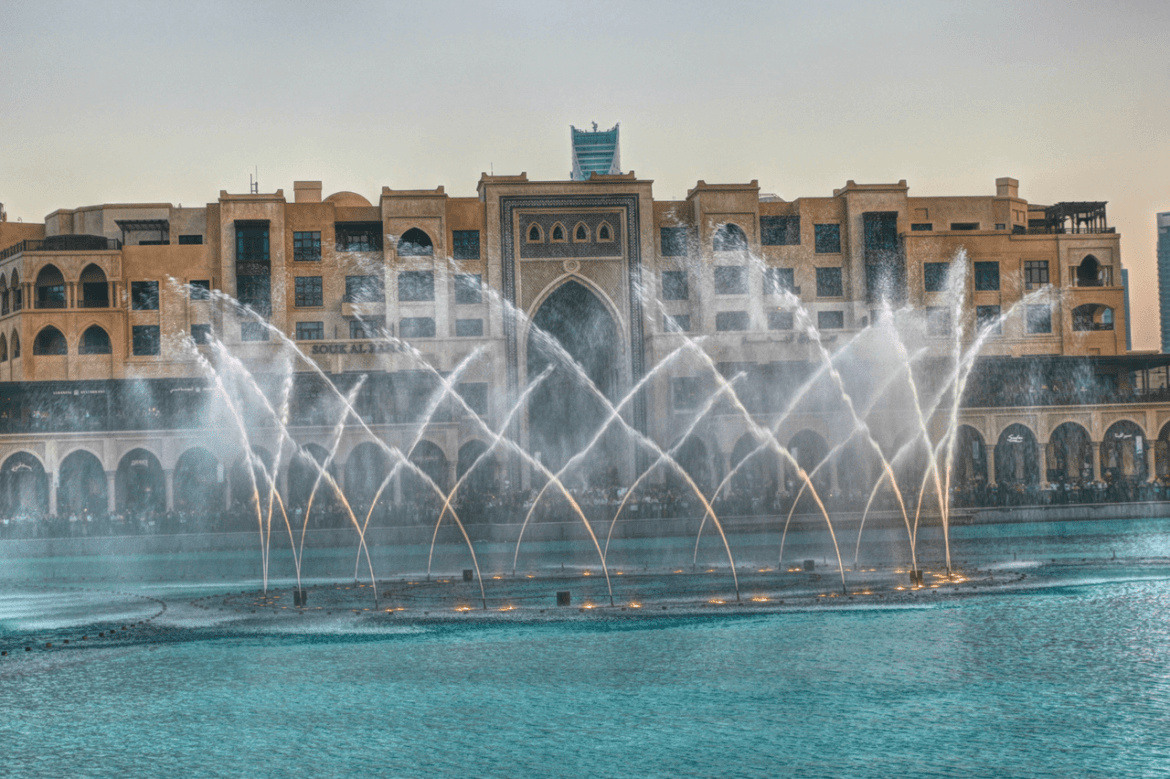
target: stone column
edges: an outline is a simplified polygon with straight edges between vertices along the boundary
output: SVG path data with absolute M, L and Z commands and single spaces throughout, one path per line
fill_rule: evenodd
M 117 307 L 117 281 L 113 280 L 108 281 L 109 287 L 109 307 Z
M 116 512 L 116 471 L 106 471 L 107 483 L 108 512 L 112 514 Z
M 50 516 L 55 516 L 57 513 L 58 472 L 51 472 L 47 474 L 48 486 L 48 510 Z
M 990 488 L 996 486 L 995 445 L 987 445 L 986 450 L 987 484 Z
M 1101 448 L 1102 442 L 1091 442 L 1092 453 L 1093 457 L 1093 481 L 1096 482 L 1101 480 L 1101 471 L 1100 462 Z
M 1157 480 L 1156 469 L 1156 452 L 1154 442 L 1143 437 L 1143 442 L 1145 446 L 1144 453 L 1147 465 L 1147 481 L 1153 482 Z
M 168 512 L 174 510 L 174 469 L 164 469 L 165 495 L 165 507 Z

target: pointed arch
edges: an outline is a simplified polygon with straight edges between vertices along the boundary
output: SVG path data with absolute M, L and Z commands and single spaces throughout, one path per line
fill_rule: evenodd
M 996 445 L 995 458 L 996 481 L 1001 485 L 1036 486 L 1040 480 L 1037 438 L 1032 430 L 1024 424 L 1014 423 L 1009 425 L 1001 432 Z
M 21 347 L 19 333 L 15 328 L 12 334 L 12 338 L 10 342 L 13 360 L 17 359 L 21 357 Z
M 747 237 L 744 231 L 739 225 L 730 222 L 721 225 L 715 232 L 713 239 L 713 251 L 730 252 L 746 251 L 748 247 Z
M 614 239 L 614 230 L 607 221 L 602 221 L 597 228 L 597 242 L 612 242 Z
M 531 222 L 527 228 L 525 234 L 527 243 L 540 243 L 544 241 L 543 232 L 539 224 L 535 222 Z
M 116 472 L 115 483 L 116 505 L 119 511 L 135 514 L 160 513 L 166 509 L 165 481 L 162 468 L 157 455 L 144 448 L 136 448 L 125 454 L 120 461 Z
M 178 458 L 173 475 L 174 505 L 177 510 L 206 511 L 209 505 L 217 508 L 222 506 L 224 486 L 221 466 L 215 456 L 205 448 L 197 446 L 187 450 Z
M 35 285 L 35 308 L 40 309 L 58 309 L 66 307 L 66 292 L 64 276 L 54 264 L 46 264 L 38 273 Z
M 79 343 L 79 354 L 86 355 L 109 355 L 112 351 L 111 341 L 109 335 L 101 326 L 95 324 L 84 330 Z
M 12 272 L 11 281 L 12 298 L 11 296 L 12 311 L 18 311 L 22 309 L 23 305 L 23 292 L 20 285 L 19 272 L 14 268 Z
M 58 356 L 67 354 L 67 343 L 65 337 L 61 331 L 52 325 L 48 325 L 39 332 L 34 340 L 34 355 L 43 356 Z
M 109 308 L 109 287 L 107 275 L 103 269 L 96 264 L 92 263 L 84 268 L 80 276 L 80 292 L 79 307 L 86 308 Z
M 0 362 L 6 362 L 8 359 L 8 343 L 6 335 L 0 332 Z
M 44 515 L 48 509 L 48 479 L 42 462 L 38 457 L 27 451 L 18 451 L 6 458 L 0 468 L 0 509 L 4 516 L 25 515 Z
M 567 232 L 562 223 L 558 222 L 554 223 L 550 229 L 550 242 L 557 243 L 567 242 Z
M 1102 476 L 1112 483 L 1120 481 L 1143 481 L 1148 480 L 1147 454 L 1149 443 L 1141 426 L 1132 420 L 1124 419 L 1112 424 L 1105 433 L 1100 446 L 1100 463 Z
M 85 449 L 77 449 L 67 455 L 58 468 L 58 495 L 57 499 L 58 513 L 62 515 L 87 513 L 97 515 L 106 514 L 108 506 L 108 484 L 105 472 L 100 459 L 93 453 Z
M 1100 261 L 1092 254 L 1087 254 L 1075 270 L 1076 286 L 1081 287 L 1094 287 L 1103 286 Z
M 1057 484 L 1070 484 L 1092 480 L 1092 443 L 1088 431 L 1077 422 L 1067 421 L 1057 426 L 1050 435 L 1046 450 L 1046 464 L 1047 480 Z
M 586 242 L 590 241 L 591 232 L 589 227 L 582 221 L 580 221 L 573 227 L 573 242 Z
M 419 228 L 415 227 L 405 231 L 399 239 L 397 250 L 398 256 L 433 256 L 434 250 L 432 239 L 427 233 Z

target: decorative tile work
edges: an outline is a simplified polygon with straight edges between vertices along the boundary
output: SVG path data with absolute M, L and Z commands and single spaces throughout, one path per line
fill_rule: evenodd
M 607 257 L 620 258 L 623 253 L 622 213 L 618 212 L 564 212 L 535 214 L 521 213 L 519 217 L 520 227 L 520 256 L 522 260 L 575 258 L 582 259 Z M 568 233 L 564 242 L 552 242 L 552 226 L 559 222 Z M 540 226 L 543 240 L 537 244 L 527 240 L 528 232 L 533 223 Z M 589 240 L 579 241 L 575 240 L 576 226 L 582 222 L 588 229 Z M 599 228 L 603 223 L 608 224 L 612 231 L 610 241 L 601 241 L 598 237 Z

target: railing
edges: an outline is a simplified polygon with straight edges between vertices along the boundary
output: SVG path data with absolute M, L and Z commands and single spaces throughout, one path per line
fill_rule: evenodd
M 1074 228 L 1064 227 L 1028 227 L 1025 234 L 1032 235 L 1075 234 L 1112 234 L 1116 232 L 1116 227 L 1078 227 Z
M 25 252 L 46 251 L 102 251 L 117 250 L 122 248 L 121 240 L 89 235 L 62 235 L 53 236 L 43 239 L 28 239 L 8 247 L 0 252 L 0 260 Z

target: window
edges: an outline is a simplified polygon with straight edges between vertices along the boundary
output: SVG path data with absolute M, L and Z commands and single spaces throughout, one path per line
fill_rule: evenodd
M 335 224 L 335 247 L 337 251 L 352 252 L 366 252 L 381 251 L 383 246 L 382 239 L 382 226 L 380 222 L 340 222 Z
M 67 354 L 67 344 L 64 335 L 56 327 L 48 326 L 40 331 L 34 340 L 33 349 L 33 354 L 41 356 L 58 356 Z
M 1073 331 L 1091 331 L 1114 330 L 1113 309 L 1096 304 L 1084 304 L 1072 310 Z
M 666 333 L 685 332 L 689 332 L 691 328 L 690 316 L 687 314 L 668 314 L 664 316 L 664 329 Z
M 383 280 L 382 276 L 368 275 L 360 276 L 346 276 L 346 287 L 345 302 L 352 303 L 363 303 L 384 302 L 385 296 Z
M 951 334 L 951 313 L 949 309 L 942 307 L 926 307 L 927 334 L 930 336 L 939 337 L 946 336 Z
M 158 355 L 160 351 L 160 328 L 156 325 L 137 325 L 132 327 L 132 351 L 135 356 L 143 356 Z
M 840 232 L 840 224 L 818 224 L 814 226 L 815 253 L 841 253 Z
M 189 290 L 190 300 L 195 301 L 205 301 L 210 299 L 210 280 L 191 280 L 189 283 Z
M 454 260 L 471 260 L 480 258 L 480 232 L 476 230 L 454 230 L 453 237 Z
M 763 292 L 768 296 L 776 296 L 787 292 L 796 293 L 796 288 L 794 282 L 794 269 L 788 268 L 765 268 Z
M 81 297 L 77 305 L 82 308 L 110 308 L 110 289 L 105 272 L 98 265 L 91 264 L 82 271 L 79 281 Z
M 178 245 L 203 245 L 203 235 L 180 235 L 178 238 Z
M 532 223 L 529 228 L 527 234 L 527 239 L 529 243 L 535 243 L 542 242 L 543 238 L 542 232 L 539 225 L 535 223 Z
M 402 338 L 430 338 L 435 337 L 436 331 L 435 320 L 430 317 L 410 317 L 400 319 L 399 331 Z
M 598 229 L 598 241 L 605 242 L 613 241 L 613 235 L 611 227 L 606 223 L 603 222 Z
M 748 290 L 747 275 L 747 268 L 743 266 L 716 266 L 714 270 L 714 278 L 715 294 L 720 295 L 732 295 L 747 294 Z
M 791 312 L 779 311 L 769 311 L 767 317 L 767 325 L 769 330 L 792 330 L 794 327 L 794 317 Z
M 266 275 L 253 276 L 237 275 L 237 298 L 241 305 L 247 306 L 257 313 L 266 317 L 271 313 L 270 290 L 270 277 Z
M 774 246 L 779 245 L 800 245 L 800 216 L 760 216 L 761 244 Z
M 247 269 L 240 269 L 239 264 L 244 263 L 260 263 L 266 266 L 269 262 L 269 230 L 267 222 L 240 221 L 236 222 L 236 251 L 237 273 L 244 275 L 255 275 Z
M 745 251 L 748 247 L 747 237 L 741 227 L 733 223 L 728 223 L 719 227 L 716 231 L 713 238 L 713 251 L 731 252 L 736 251 Z
M 998 230 L 1006 230 L 1006 223 L 996 223 L 995 225 L 995 229 Z
M 323 306 L 322 276 L 312 277 L 295 277 L 295 293 L 294 306 L 299 307 L 319 307 Z
M 699 377 L 680 377 L 672 379 L 671 385 L 672 389 L 672 403 L 675 410 L 684 410 L 698 408 L 703 400 L 702 393 L 702 384 Z
M 844 329 L 844 312 L 840 311 L 820 311 L 818 314 L 818 330 L 840 329 Z
M 482 303 L 482 274 L 455 274 L 455 304 L 460 305 L 473 305 Z
M 320 321 L 310 321 L 308 322 L 297 322 L 295 328 L 295 334 L 296 340 L 324 340 L 324 323 Z
M 407 302 L 416 301 L 434 301 L 434 271 L 406 271 L 398 273 L 398 300 Z
M 996 291 L 1000 289 L 999 262 L 974 262 L 974 282 L 976 291 Z
M 726 311 L 716 313 L 716 331 L 744 331 L 748 329 L 749 323 L 748 311 Z
M 302 232 L 294 232 L 294 261 L 321 261 L 321 240 L 319 231 L 304 231 Z
M 241 341 L 249 342 L 264 341 L 269 341 L 269 330 L 265 323 L 252 321 L 241 322 Z
M 681 257 L 687 255 L 687 227 L 662 227 L 660 231 L 661 257 Z
M 112 353 L 110 337 L 104 329 L 94 324 L 83 333 L 79 346 L 79 353 L 83 355 L 107 355 Z
M 559 222 L 553 225 L 551 232 L 551 242 L 562 242 L 566 241 L 566 235 L 564 227 Z
M 979 223 L 950 223 L 950 230 L 955 231 L 974 231 L 979 229 Z
M 194 324 L 190 326 L 191 337 L 194 343 L 200 345 L 211 343 L 211 324 Z
M 482 337 L 484 331 L 482 319 L 457 319 L 455 325 L 455 333 L 456 337 Z
M 991 327 L 991 334 L 998 335 L 1002 334 L 1001 309 L 998 305 L 976 306 L 976 326 L 978 331 L 981 332 L 985 329 Z
M 817 297 L 843 297 L 843 290 L 841 268 L 837 267 L 831 268 L 816 268 L 817 292 Z
M 687 272 L 683 271 L 662 271 L 662 292 L 663 300 L 687 300 L 689 297 L 689 289 Z
M 1025 261 L 1025 283 L 1027 289 L 1033 289 L 1041 287 L 1049 283 L 1049 265 L 1047 261 Z
M 574 229 L 574 240 L 578 242 L 589 240 L 589 229 L 582 223 L 578 223 Z
M 419 228 L 410 228 L 402 235 L 398 243 L 397 252 L 399 256 L 433 256 L 433 242 L 429 235 Z
M 917 232 L 922 231 L 933 231 L 933 223 L 911 223 L 911 231 Z
M 1028 305 L 1025 312 L 1026 318 L 1026 328 L 1028 334 L 1044 334 L 1051 333 L 1052 329 L 1051 307 L 1047 305 Z
M 359 320 L 355 319 L 349 321 L 349 338 L 355 340 L 369 340 L 379 338 L 385 326 L 385 319 L 382 317 L 372 317 Z
M 923 263 L 924 292 L 940 292 L 944 290 L 948 273 L 948 263 Z
M 131 301 L 133 310 L 158 310 L 159 306 L 158 281 L 132 281 L 131 286 Z
M 459 383 L 456 387 L 456 391 L 460 397 L 462 397 L 468 408 L 477 415 L 485 415 L 487 412 L 487 390 L 488 386 L 486 382 L 469 382 L 467 383 Z

